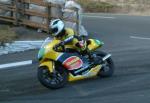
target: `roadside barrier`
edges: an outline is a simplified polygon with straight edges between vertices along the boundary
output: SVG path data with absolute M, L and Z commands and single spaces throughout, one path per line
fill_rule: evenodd
M 55 4 L 48 2 L 47 2 L 43 0 L 8 0 L 12 2 L 6 3 L 0 1 L 0 12 L 4 11 L 4 15 L 3 13 L 0 13 L 0 21 L 8 22 L 18 26 L 28 26 L 33 28 L 42 29 L 42 30 L 48 32 L 46 33 L 50 33 L 50 30 L 48 29 L 49 23 L 52 19 L 59 18 L 60 18 L 65 21 L 73 22 L 77 24 L 77 29 L 78 27 L 78 25 L 79 15 L 77 15 L 76 19 L 71 19 L 65 18 L 63 14 L 64 14 L 63 9 L 64 6 L 60 4 Z M 38 6 L 44 9 L 42 10 L 40 10 L 32 9 L 31 5 L 36 6 L 38 9 Z M 79 14 L 77 9 L 73 9 L 73 11 L 77 14 Z M 36 17 L 37 19 L 38 20 L 34 20 L 31 18 Z M 39 22 L 39 17 L 41 20 L 41 22 Z M 54 11 L 56 10 L 57 12 Z M 59 16 L 58 14 L 59 12 Z

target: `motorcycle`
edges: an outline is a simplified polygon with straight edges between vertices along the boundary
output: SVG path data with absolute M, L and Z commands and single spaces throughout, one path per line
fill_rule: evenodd
M 41 84 L 48 88 L 52 89 L 56 89 L 60 88 L 64 86 L 69 82 L 90 78 L 98 76 L 103 77 L 109 77 L 113 75 L 114 71 L 114 64 L 112 58 L 111 60 L 111 55 L 101 51 L 95 51 L 99 48 L 102 47 L 102 46 L 104 43 L 98 40 L 94 39 L 88 39 L 87 42 L 87 47 L 90 52 L 90 55 L 92 55 L 93 59 L 89 58 L 89 53 L 88 55 L 86 54 L 83 55 L 79 53 L 74 50 L 70 51 L 67 51 L 65 48 L 68 46 L 67 43 L 71 38 L 69 38 L 63 41 L 58 40 L 54 39 L 55 40 L 50 40 L 50 38 L 47 38 L 41 47 L 38 54 L 39 64 L 37 75 L 39 80 Z

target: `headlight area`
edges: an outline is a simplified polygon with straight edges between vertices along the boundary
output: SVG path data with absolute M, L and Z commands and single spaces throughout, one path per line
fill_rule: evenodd
M 38 59 L 39 61 L 42 60 L 43 57 L 45 53 L 45 48 L 41 48 L 38 53 Z

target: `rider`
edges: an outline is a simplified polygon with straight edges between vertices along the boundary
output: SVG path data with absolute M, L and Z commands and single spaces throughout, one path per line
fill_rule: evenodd
M 65 25 L 63 21 L 59 19 L 54 19 L 56 20 L 52 20 L 49 26 L 49 27 L 52 32 L 52 36 L 56 37 L 54 39 L 60 40 L 62 41 L 66 41 L 66 45 L 67 44 L 70 50 L 71 50 L 70 48 L 75 49 L 80 53 L 82 54 L 86 54 L 84 53 L 87 52 L 87 46 L 86 41 L 82 38 L 84 37 L 82 37 L 75 35 L 75 31 L 73 29 L 69 28 L 65 28 Z M 67 47 L 66 51 L 68 49 Z

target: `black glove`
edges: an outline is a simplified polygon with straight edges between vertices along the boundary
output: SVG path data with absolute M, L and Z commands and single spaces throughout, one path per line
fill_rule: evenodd
M 63 47 L 61 48 L 64 49 L 64 42 L 63 41 L 58 44 L 54 46 L 54 50 L 57 51 L 59 51 L 59 47 Z

